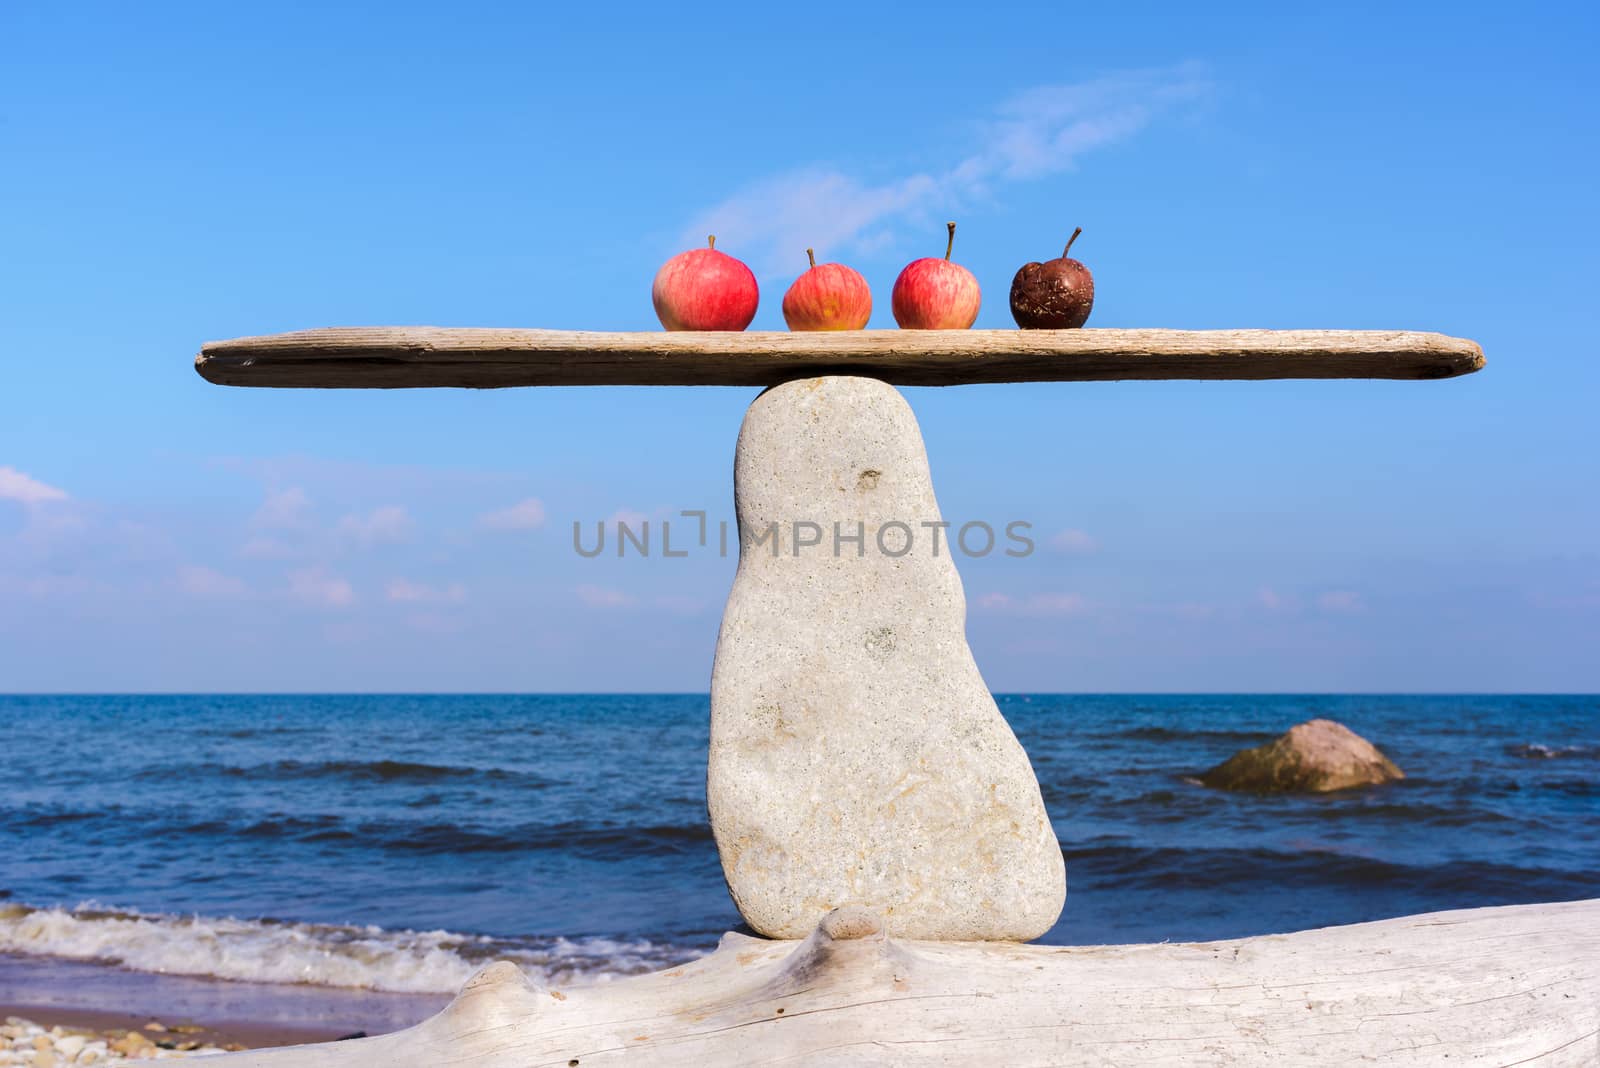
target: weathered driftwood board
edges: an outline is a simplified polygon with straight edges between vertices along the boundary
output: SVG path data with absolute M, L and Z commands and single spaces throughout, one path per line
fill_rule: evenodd
M 206 343 L 196 360 L 197 371 L 209 381 L 222 385 L 345 388 L 454 387 L 484 388 L 545 385 L 702 385 L 767 386 L 798 377 L 825 374 L 861 374 L 901 385 L 945 385 L 994 382 L 1189 379 L 1437 379 L 1472 373 L 1485 364 L 1481 349 L 1473 341 L 1432 333 L 1395 331 L 1271 330 L 1194 331 L 1097 329 L 1023 331 L 1019 330 L 690 333 L 647 332 L 621 333 L 438 327 L 349 327 L 321 329 Z
M 899 942 L 885 938 L 871 913 L 838 909 L 804 942 L 770 942 L 729 933 L 713 955 L 666 972 L 589 987 L 554 990 L 533 986 L 514 965 L 502 961 L 481 971 L 442 1013 L 409 1030 L 369 1039 L 239 1054 L 225 1060 L 233 1068 L 407 1068 L 643 1065 L 707 1067 L 756 1065 L 1168 1066 L 1491 1065 L 1590 1066 L 1600 1064 L 1600 899 L 1590 901 L 1445 912 L 1359 925 L 1224 942 L 1064 948 L 988 943 Z

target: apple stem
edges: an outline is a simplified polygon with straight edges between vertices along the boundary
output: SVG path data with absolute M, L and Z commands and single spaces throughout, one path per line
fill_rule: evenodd
M 716 237 L 714 234 L 708 236 L 708 247 L 714 250 Z
M 1067 258 L 1073 243 L 1082 232 L 1082 227 L 1077 227 L 1069 239 L 1063 252 L 1062 258 Z
M 945 260 L 950 260 L 953 247 L 953 242 L 956 228 L 956 224 L 953 220 L 947 223 L 948 237 L 947 248 L 945 255 Z
M 806 250 L 811 268 L 815 268 L 816 264 L 814 250 L 810 248 Z

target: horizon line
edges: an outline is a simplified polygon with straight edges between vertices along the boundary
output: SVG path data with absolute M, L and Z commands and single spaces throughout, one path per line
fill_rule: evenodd
M 42 690 L 38 691 L 0 691 L 0 698 L 35 697 L 482 697 L 710 697 L 709 691 L 683 690 L 547 690 L 280 690 L 119 690 L 63 691 Z M 1559 697 L 1600 699 L 1600 691 L 1517 690 L 1426 691 L 1378 690 L 996 690 L 988 692 L 994 697 L 1468 697 Z

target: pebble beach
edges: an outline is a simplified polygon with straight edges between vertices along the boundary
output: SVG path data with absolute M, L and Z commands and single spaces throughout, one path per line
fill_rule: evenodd
M 196 1025 L 168 1025 L 153 1021 L 136 1030 L 115 1029 L 109 1030 L 55 1026 L 48 1027 L 22 1017 L 10 1016 L 0 1028 L 0 1066 L 27 1066 L 31 1068 L 63 1068 L 74 1065 L 101 1065 L 136 1061 L 200 1057 L 245 1049 L 241 1044 L 213 1045 L 203 1039 L 207 1029 Z

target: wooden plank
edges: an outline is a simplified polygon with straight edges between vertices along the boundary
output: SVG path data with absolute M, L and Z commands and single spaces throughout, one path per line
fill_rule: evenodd
M 211 383 L 243 386 L 341 388 L 457 387 L 478 388 L 568 385 L 702 385 L 763 386 L 817 374 L 861 374 L 899 385 L 944 385 L 1003 382 L 1189 379 L 1437 379 L 1472 373 L 1485 364 L 1481 349 L 1473 341 L 1432 333 L 1398 331 L 1270 330 L 1188 331 L 1143 329 L 1014 330 L 691 333 L 613 333 L 518 329 L 346 326 L 206 343 L 196 360 L 196 370 Z
M 846 908 L 831 914 L 805 942 L 772 942 L 729 933 L 713 955 L 660 973 L 560 991 L 537 985 L 509 961 L 487 965 L 439 1015 L 405 1031 L 372 1038 L 240 1053 L 215 1062 L 219 1068 L 402 1068 L 647 1065 L 653 1068 L 715 1068 L 756 1065 L 1157 1066 L 1168 1068 L 1325 1068 L 1330 1065 L 1589 1067 L 1600 1063 L 1600 900 L 1435 913 L 1351 926 L 1209 943 L 1071 947 L 907 941 L 886 937 L 877 918 Z

